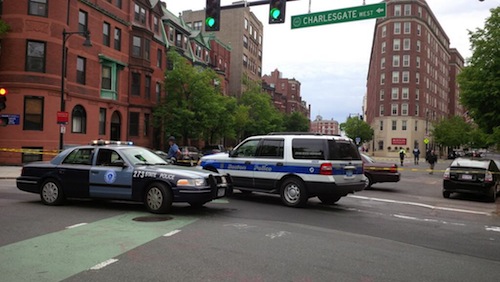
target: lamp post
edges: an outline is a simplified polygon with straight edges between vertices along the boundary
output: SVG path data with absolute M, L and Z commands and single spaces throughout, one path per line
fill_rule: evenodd
M 65 113 L 65 101 L 64 97 L 65 87 L 65 79 L 67 60 L 66 43 L 70 36 L 74 34 L 80 34 L 86 37 L 84 43 L 83 41 L 83 46 L 88 47 L 92 46 L 90 39 L 90 33 L 88 30 L 82 31 L 68 32 L 63 28 L 62 36 L 63 40 L 62 45 L 62 62 L 61 73 L 60 106 L 60 111 Z M 61 124 L 59 138 L 59 149 L 62 150 L 64 145 L 63 134 L 64 136 L 63 124 Z

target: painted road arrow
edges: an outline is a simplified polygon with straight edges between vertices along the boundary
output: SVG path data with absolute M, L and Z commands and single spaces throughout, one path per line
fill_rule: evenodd
M 315 26 L 338 23 L 385 17 L 386 15 L 386 2 L 373 4 L 328 11 L 292 16 L 291 21 L 291 29 Z

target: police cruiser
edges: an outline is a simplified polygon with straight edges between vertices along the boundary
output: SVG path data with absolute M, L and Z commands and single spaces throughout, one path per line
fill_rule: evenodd
M 135 146 L 128 142 L 96 140 L 89 145 L 73 147 L 65 150 L 49 162 L 35 162 L 24 165 L 22 171 L 21 176 L 17 178 L 16 185 L 21 190 L 39 194 L 43 203 L 49 205 L 60 205 L 67 198 L 97 198 L 143 202 L 148 210 L 153 213 L 164 213 L 168 212 L 173 202 L 186 202 L 194 206 L 200 206 L 217 198 L 223 197 L 232 192 L 231 176 L 172 165 L 165 162 L 162 158 L 146 148 Z
M 363 166 L 361 156 L 352 140 L 344 137 L 328 135 L 320 135 L 312 133 L 272 133 L 268 135 L 254 136 L 246 139 L 228 153 L 221 153 L 202 157 L 199 164 L 200 168 L 221 173 L 229 173 L 232 178 L 234 187 L 245 193 L 260 192 L 279 194 L 283 203 L 288 206 L 297 207 L 304 206 L 309 198 L 317 196 L 325 204 L 332 204 L 348 194 L 363 190 L 366 178 L 363 174 Z

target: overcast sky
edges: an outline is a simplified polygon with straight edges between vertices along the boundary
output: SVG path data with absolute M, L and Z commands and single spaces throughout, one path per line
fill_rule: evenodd
M 334 119 L 343 123 L 350 114 L 361 113 L 363 97 L 366 91 L 366 81 L 375 23 L 374 19 L 295 29 L 291 29 L 291 16 L 308 13 L 310 0 L 300 0 L 287 3 L 285 24 L 268 24 L 269 5 L 252 6 L 251 10 L 264 25 L 263 76 L 278 68 L 286 78 L 294 78 L 301 82 L 301 98 L 311 105 L 311 120 L 315 119 L 318 114 L 325 119 Z M 450 40 L 450 47 L 457 49 L 466 60 L 471 55 L 468 31 L 484 27 L 484 22 L 490 15 L 490 9 L 500 6 L 500 0 L 442 0 L 426 0 Z M 311 13 L 359 6 L 363 4 L 363 0 L 311 0 Z M 176 15 L 185 10 L 199 10 L 205 8 L 206 0 L 161 0 L 167 3 L 167 8 Z M 229 5 L 236 1 L 228 0 L 221 0 L 221 6 Z M 365 0 L 366 4 L 375 4 L 381 1 Z

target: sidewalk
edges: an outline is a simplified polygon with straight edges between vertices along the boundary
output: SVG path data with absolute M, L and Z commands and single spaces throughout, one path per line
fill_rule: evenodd
M 14 179 L 20 176 L 22 168 L 21 166 L 0 166 L 0 179 Z

